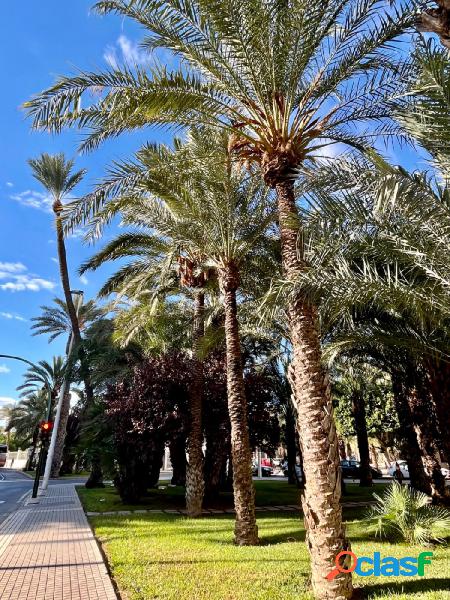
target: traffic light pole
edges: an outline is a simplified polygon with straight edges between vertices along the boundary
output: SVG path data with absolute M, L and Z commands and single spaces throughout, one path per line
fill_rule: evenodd
M 67 369 L 64 378 L 62 385 L 60 389 L 58 402 L 49 449 L 47 455 L 45 470 L 41 488 L 41 493 L 45 493 L 47 489 L 49 482 L 51 470 L 56 444 L 61 416 L 63 401 L 70 383 L 70 369 Z M 71 333 L 67 357 L 67 361 L 69 364 L 74 344 L 74 337 Z
M 35 499 L 37 496 L 39 485 L 40 476 L 46 448 L 45 448 L 44 444 L 42 444 L 40 450 L 39 456 L 38 463 L 36 470 L 35 478 L 33 488 L 32 494 L 32 498 Z

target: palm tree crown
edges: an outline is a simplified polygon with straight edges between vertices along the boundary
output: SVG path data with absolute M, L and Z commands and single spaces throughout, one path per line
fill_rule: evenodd
M 362 145 L 363 138 L 372 139 L 398 131 L 395 125 L 388 125 L 390 100 L 399 90 L 399 78 L 406 76 L 408 68 L 397 55 L 394 62 L 389 55 L 389 47 L 414 21 L 413 5 L 407 2 L 381 13 L 379 0 L 347 0 L 306 3 L 301 0 L 286 2 L 253 0 L 243 3 L 229 1 L 212 3 L 145 0 L 104 0 L 95 4 L 99 13 L 117 13 L 137 21 L 148 33 L 142 44 L 149 52 L 158 47 L 168 48 L 183 61 L 182 66 L 168 73 L 164 67 L 156 67 L 149 73 L 138 67 L 125 67 L 102 73 L 83 73 L 74 77 L 63 77 L 55 85 L 26 104 L 35 126 L 56 131 L 67 125 L 77 124 L 91 129 L 82 147 L 91 149 L 108 137 L 153 123 L 222 125 L 235 133 L 230 145 L 245 159 L 258 161 L 262 166 L 267 183 L 272 184 L 329 141 Z M 94 104 L 81 109 L 81 97 L 92 88 L 105 90 Z M 380 123 L 373 131 L 355 135 L 352 125 L 366 121 Z
M 28 369 L 24 376 L 24 383 L 17 388 L 21 393 L 21 397 L 26 396 L 30 393 L 38 389 L 44 388 L 51 392 L 54 397 L 56 395 L 63 381 L 65 369 L 64 358 L 60 356 L 54 357 L 52 364 L 45 360 L 41 361 L 34 366 Z
M 51 155 L 44 153 L 38 158 L 28 160 L 33 172 L 33 175 L 51 194 L 55 203 L 61 203 L 64 197 L 68 195 L 82 179 L 85 174 L 85 170 L 81 170 L 73 173 L 74 160 L 66 160 L 64 154 Z

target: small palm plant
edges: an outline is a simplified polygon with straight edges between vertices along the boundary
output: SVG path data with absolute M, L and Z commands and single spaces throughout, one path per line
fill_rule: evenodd
M 374 527 L 376 536 L 394 541 L 400 539 L 410 544 L 427 545 L 433 543 L 441 543 L 445 540 L 439 536 L 440 530 L 450 530 L 450 512 L 443 508 L 431 505 L 429 496 L 421 492 L 394 482 L 381 497 L 375 494 L 374 495 L 378 502 L 371 510 L 367 518 Z

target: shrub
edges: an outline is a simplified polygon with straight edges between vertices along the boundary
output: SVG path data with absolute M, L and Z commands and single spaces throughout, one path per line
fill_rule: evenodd
M 394 482 L 391 486 L 387 488 L 382 496 L 374 495 L 378 502 L 371 510 L 367 518 L 374 527 L 376 536 L 393 541 L 403 540 L 411 544 L 419 544 L 424 545 L 432 543 L 441 543 L 445 540 L 438 536 L 439 530 L 450 530 L 450 512 L 442 508 L 431 505 L 429 497 L 423 493 Z

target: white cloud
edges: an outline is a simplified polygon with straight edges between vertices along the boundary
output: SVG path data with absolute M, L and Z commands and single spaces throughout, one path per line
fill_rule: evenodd
M 15 273 L 19 273 L 27 270 L 26 266 L 24 265 L 20 262 L 10 263 L 12 262 L 0 262 L 0 273 L 6 273 L 4 274 L 10 273 L 8 274 Z M 0 278 L 1 278 L 1 274 L 0 274 Z
M 5 374 L 10 372 L 10 369 L 4 364 L 0 364 L 0 374 Z
M 14 187 L 14 184 L 13 183 L 8 181 L 7 183 L 6 181 L 6 186 L 12 188 L 10 187 Z
M 121 63 L 125 63 L 129 65 L 137 65 L 144 66 L 150 64 L 152 61 L 152 57 L 150 53 L 139 48 L 138 44 L 132 41 L 124 35 L 121 35 L 117 40 L 116 44 L 107 46 L 103 56 L 107 63 L 114 69 L 118 67 Z
M 51 197 L 47 194 L 31 190 L 27 190 L 17 194 L 11 195 L 10 198 L 15 201 L 25 206 L 33 208 L 47 212 L 52 212 L 52 206 L 53 202 Z
M 14 292 L 19 291 L 29 291 L 52 290 L 56 287 L 55 283 L 32 273 L 27 273 L 27 267 L 20 262 L 14 263 L 0 262 L 0 280 L 6 280 L 6 282 L 0 285 L 1 290 Z
M 51 259 L 54 263 L 59 264 L 59 262 L 57 258 L 53 257 L 51 257 Z
M 0 397 L 0 405 L 4 405 L 13 404 L 17 401 L 13 398 L 9 397 Z
M 80 282 L 84 285 L 88 285 L 89 282 L 86 276 L 85 275 L 81 275 L 80 278 Z
M 34 277 L 27 275 L 17 276 L 14 281 L 10 281 L 4 284 L 0 285 L 0 289 L 13 292 L 20 291 L 29 291 L 52 290 L 56 287 L 56 284 L 48 280 L 38 277 Z
M 0 312 L 0 317 L 10 320 L 15 320 L 19 321 L 26 322 L 26 319 L 23 317 L 19 315 L 7 312 Z

